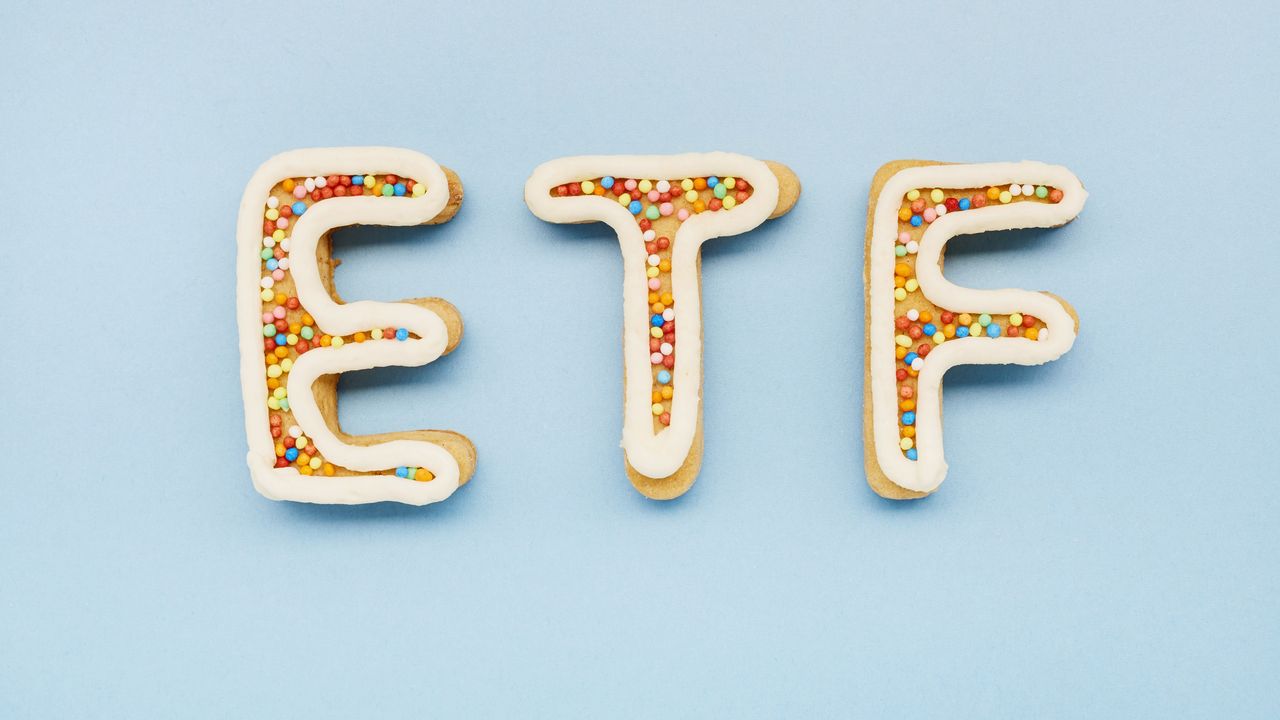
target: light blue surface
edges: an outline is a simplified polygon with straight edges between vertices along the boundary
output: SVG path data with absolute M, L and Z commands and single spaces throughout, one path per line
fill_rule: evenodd
M 1198 3 L 905 4 L 876 11 L 747 1 L 691 7 L 560 2 L 518 13 L 494 2 L 408 10 L 403 3 L 362 4 L 343 13 L 311 7 L 169 3 L 102 9 L 9 2 L 0 7 L 0 316 L 5 320 L 0 431 L 0 717 L 900 717 L 1276 717 L 1280 712 L 1280 472 L 1276 471 L 1277 332 L 1277 12 L 1268 2 L 1230 8 Z M 421 150 L 459 172 L 467 188 L 463 212 L 444 228 L 349 231 L 340 236 L 338 284 L 346 298 L 448 297 L 468 322 L 461 349 L 436 365 L 346 377 L 342 421 L 357 432 L 448 426 L 470 435 L 480 450 L 478 475 L 444 505 L 330 508 L 268 502 L 253 492 L 245 465 L 233 310 L 233 229 L 241 189 L 259 163 L 285 148 L 383 143 Z M 958 283 L 1052 289 L 1079 309 L 1083 333 L 1071 354 L 1044 368 L 957 369 L 946 383 L 949 478 L 933 499 L 904 505 L 880 500 L 864 485 L 861 436 L 863 234 L 869 181 L 881 162 L 904 157 L 967 161 L 1036 159 L 1069 165 L 1093 193 L 1081 218 L 1067 228 L 958 242 L 947 268 Z M 631 490 L 621 464 L 620 254 L 608 229 L 545 225 L 524 208 L 521 185 L 535 164 L 567 154 L 718 150 L 786 161 L 805 183 L 794 213 L 745 236 L 713 242 L 705 251 L 706 453 L 699 483 L 679 502 L 653 504 Z

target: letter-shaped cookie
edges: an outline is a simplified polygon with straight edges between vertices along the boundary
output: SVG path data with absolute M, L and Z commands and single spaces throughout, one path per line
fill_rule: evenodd
M 702 338 L 700 296 L 700 247 L 709 238 L 743 234 L 770 218 L 784 215 L 797 201 L 800 189 L 794 174 L 784 166 L 726 152 L 664 156 L 589 156 L 562 158 L 537 167 L 525 186 L 525 201 L 536 216 L 554 223 L 605 222 L 618 235 L 624 262 L 623 290 L 624 422 L 622 443 L 628 475 L 638 491 L 653 499 L 672 499 L 684 493 L 693 484 L 701 461 L 702 431 L 701 394 L 702 370 Z
M 941 381 L 947 369 L 961 364 L 1005 364 L 1038 365 L 1061 357 L 1073 344 L 1077 330 L 1076 314 L 1067 303 L 1049 294 L 1015 289 L 977 290 L 952 285 L 941 273 L 946 242 L 956 235 L 1021 228 L 1061 226 L 1078 216 L 1087 195 L 1077 178 L 1065 168 L 1033 162 L 977 164 L 942 164 L 918 161 L 897 161 L 882 166 L 873 180 L 868 215 L 864 277 L 866 292 L 866 359 L 868 375 L 864 393 L 864 437 L 868 482 L 879 495 L 895 499 L 919 498 L 933 492 L 945 478 L 941 412 Z
M 237 228 L 237 314 L 240 337 L 241 375 L 251 476 L 258 492 L 271 499 L 338 504 L 394 501 L 420 506 L 445 499 L 470 478 L 475 466 L 475 450 L 466 437 L 447 431 L 412 431 L 353 437 L 342 432 L 337 421 L 337 377 L 342 372 L 389 366 L 422 366 L 452 350 L 461 338 L 462 322 L 457 310 L 443 299 L 427 298 L 391 303 L 364 301 L 344 303 L 334 291 L 330 230 L 357 224 L 394 225 L 436 224 L 450 220 L 461 204 L 462 188 L 456 176 L 424 155 L 403 149 L 370 147 L 308 149 L 285 153 L 268 160 L 250 180 L 242 200 Z

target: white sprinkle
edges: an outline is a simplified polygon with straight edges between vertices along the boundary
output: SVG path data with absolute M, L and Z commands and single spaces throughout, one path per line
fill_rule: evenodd
M 660 256 L 656 254 L 652 254 L 648 256 L 648 264 L 651 266 L 656 267 L 660 264 L 661 260 Z
M 923 367 L 924 362 L 924 358 L 917 357 L 912 361 L 911 366 L 912 369 L 918 371 Z
M 292 425 L 289 429 L 288 433 L 292 437 L 296 439 L 302 436 L 302 429 L 297 425 Z
M 915 309 L 911 309 L 907 311 L 906 315 L 908 319 L 913 322 L 919 319 L 919 311 Z
M 314 179 L 310 178 L 306 178 L 304 182 L 305 189 L 309 192 L 313 191 L 316 187 Z
M 673 351 L 673 346 L 669 343 L 662 343 L 660 346 L 660 353 L 663 355 L 671 355 Z
M 1026 196 L 1033 196 L 1035 193 L 1035 187 L 1031 184 L 1023 184 L 1021 190 L 1022 188 L 1022 194 Z
M 661 180 L 656 183 L 655 188 L 660 193 L 665 193 L 669 191 L 671 187 L 669 181 L 665 180 Z
M 947 213 L 947 209 L 945 205 L 941 203 L 935 206 L 935 211 L 938 216 L 942 216 Z
M 274 209 L 278 207 L 279 203 L 278 198 L 274 196 L 270 196 L 267 200 L 266 205 L 269 209 Z
M 1022 195 L 1022 187 L 1018 184 L 1013 184 L 1009 187 L 1008 191 L 1010 195 L 1016 197 Z
M 314 181 L 316 187 L 321 188 L 325 187 L 327 184 L 327 179 L 323 176 L 317 176 Z
M 288 270 L 290 266 L 289 258 L 281 258 L 278 262 L 278 268 L 282 270 Z
M 263 277 L 260 282 L 261 287 L 265 289 L 271 289 L 274 285 L 274 279 L 269 275 Z
M 656 236 L 656 232 L 651 229 L 643 232 L 643 238 L 646 242 L 654 240 Z
M 279 242 L 279 246 L 282 251 L 286 252 L 290 251 L 290 238 L 284 238 Z
M 906 249 L 909 254 L 916 254 L 919 249 L 919 243 L 915 240 L 911 240 L 905 245 Z
M 672 321 L 674 318 L 674 310 L 671 308 L 667 308 L 662 312 L 662 316 L 665 321 Z
M 1040 330 L 1037 336 L 1037 341 L 1045 341 L 1048 337 L 1048 329 L 1046 328 Z

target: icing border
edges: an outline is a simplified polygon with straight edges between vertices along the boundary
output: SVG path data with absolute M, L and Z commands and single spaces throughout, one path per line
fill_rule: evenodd
M 436 218 L 449 202 L 448 178 L 442 168 L 429 157 L 410 150 L 385 147 L 307 148 L 283 153 L 264 162 L 246 186 L 239 212 L 237 228 L 237 303 L 242 393 L 249 450 L 247 461 L 256 491 L 269 499 L 334 504 L 358 504 L 387 500 L 422 506 L 448 498 L 460 484 L 459 462 L 442 446 L 419 440 L 397 440 L 366 447 L 345 444 L 330 430 L 315 402 L 312 385 L 318 376 L 388 366 L 422 366 L 439 358 L 447 346 L 448 334 L 444 319 L 430 310 L 411 304 L 362 301 L 340 304 L 333 301 L 322 282 L 316 256 L 317 243 L 331 229 L 358 224 L 396 226 L 418 225 Z M 363 172 L 394 173 L 426 184 L 426 192 L 418 198 L 335 197 L 316 203 L 294 222 L 290 235 L 290 268 L 300 302 L 327 333 L 341 335 L 377 327 L 404 327 L 419 338 L 402 341 L 363 343 L 313 349 L 297 358 L 288 378 L 288 395 L 295 420 L 328 461 L 356 471 L 391 470 L 399 466 L 425 467 L 436 476 L 427 483 L 387 474 L 360 476 L 304 476 L 293 467 L 276 468 L 266 402 L 268 391 L 262 361 L 260 258 L 263 203 L 273 187 L 286 178 Z
M 525 203 L 538 218 L 555 223 L 604 222 L 615 230 L 622 250 L 624 271 L 623 304 L 624 318 L 623 347 L 625 382 L 623 438 L 621 443 L 629 465 L 645 477 L 664 478 L 681 469 L 691 450 L 697 430 L 701 391 L 701 358 L 702 346 L 701 303 L 697 262 L 701 245 L 710 238 L 742 234 L 762 224 L 776 208 L 779 194 L 778 180 L 765 162 L 734 153 L 712 152 L 668 155 L 575 156 L 556 159 L 537 166 L 525 185 Z M 745 178 L 754 190 L 750 198 L 728 211 L 702 212 L 683 221 L 672 240 L 672 294 L 676 297 L 674 322 L 679 332 L 670 425 L 655 435 L 649 399 L 652 383 L 648 344 L 647 286 L 644 281 L 646 255 L 642 233 L 633 215 L 613 199 L 594 196 L 552 197 L 550 191 L 559 185 L 601 176 L 659 179 L 694 177 L 710 174 Z
M 916 166 L 899 170 L 886 181 L 876 199 L 869 259 L 870 324 L 867 330 L 870 347 L 870 382 L 872 386 L 873 442 L 877 463 L 890 481 L 908 490 L 930 493 L 945 479 L 947 465 L 944 459 L 941 416 L 941 381 L 947 369 L 960 364 L 1004 364 L 1037 365 L 1054 360 L 1069 350 L 1076 337 L 1075 322 L 1061 302 L 1043 293 L 1015 289 L 979 290 L 956 286 L 944 278 L 939 263 L 948 240 L 958 235 L 1023 228 L 1060 226 L 1076 218 L 1088 196 L 1077 177 L 1065 167 L 1030 161 L 1003 163 Z M 969 338 L 947 341 L 932 350 L 917 379 L 916 432 L 917 462 L 908 461 L 899 450 L 894 365 L 894 303 L 892 283 L 900 201 L 908 190 L 923 188 L 964 189 L 1006 185 L 1016 182 L 1051 186 L 1063 191 L 1061 203 L 1021 202 L 970 209 L 940 216 L 923 232 L 915 265 L 920 291 L 929 301 L 952 312 L 1028 313 L 1044 321 L 1050 339 L 1036 342 L 1025 338 Z

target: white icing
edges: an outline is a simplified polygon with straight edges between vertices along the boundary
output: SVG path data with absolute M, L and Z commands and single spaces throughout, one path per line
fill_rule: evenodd
M 385 501 L 422 505 L 443 500 L 458 488 L 460 472 L 456 459 L 442 446 L 418 440 L 398 440 L 367 447 L 346 444 L 331 432 L 317 407 L 311 386 L 322 375 L 387 366 L 422 366 L 440 357 L 449 341 L 444 321 L 431 311 L 412 304 L 363 301 L 335 304 L 323 285 L 315 251 L 322 236 L 331 229 L 357 224 L 417 225 L 437 217 L 449 201 L 448 179 L 439 165 L 422 154 L 397 148 L 359 147 L 296 150 L 279 155 L 262 164 L 245 189 L 237 227 L 237 315 L 240 335 L 241 377 L 249 449 L 248 461 L 255 488 L 267 498 L 319 503 L 352 504 Z M 286 178 L 365 173 L 391 173 L 426 184 L 426 192 L 418 197 L 336 197 L 314 203 L 289 227 L 288 258 L 299 301 L 323 332 L 336 336 L 385 327 L 405 328 L 419 339 L 374 341 L 313 349 L 297 358 L 288 377 L 287 392 L 293 417 L 328 462 L 359 471 L 393 470 L 398 466 L 424 467 L 436 476 L 430 482 L 419 482 L 389 474 L 361 476 L 304 476 L 293 467 L 275 468 L 274 442 L 270 435 L 262 335 L 261 250 L 264 205 L 271 189 Z
M 938 264 L 946 244 L 953 236 L 1009 229 L 1059 226 L 1078 216 L 1088 195 L 1076 177 L 1064 167 L 1026 161 L 1015 163 L 919 166 L 901 170 L 888 180 L 877 197 L 870 249 L 870 365 L 873 411 L 874 448 L 880 468 L 893 483 L 910 490 L 932 492 L 945 478 L 947 467 L 944 457 L 940 399 L 942 378 L 949 368 L 963 364 L 1008 364 L 1035 365 L 1054 360 L 1071 348 L 1076 336 L 1074 321 L 1061 303 L 1045 294 L 1016 289 L 978 290 L 956 286 L 945 279 Z M 957 313 L 1030 314 L 1045 322 L 1049 339 L 1034 341 L 1024 338 L 969 338 L 948 340 L 930 351 L 918 378 L 915 413 L 917 461 L 906 460 L 899 446 L 894 346 L 895 340 L 893 282 L 899 207 L 906 192 L 912 189 L 961 189 L 1006 186 L 1016 182 L 1037 184 L 1057 188 L 1064 194 L 1060 203 L 1032 202 L 996 203 L 939 217 L 924 231 L 915 264 L 920 293 L 937 306 Z
M 696 434 L 701 391 L 701 316 L 697 261 L 702 243 L 711 238 L 741 234 L 758 226 L 775 210 L 778 198 L 778 180 L 764 162 L 736 154 L 718 152 L 661 156 L 582 156 L 557 159 L 537 166 L 525 186 L 525 201 L 536 216 L 554 223 L 604 222 L 616 231 L 623 255 L 624 371 L 626 376 L 622 446 L 631 467 L 646 477 L 661 478 L 671 475 L 685 463 Z M 750 198 L 730 209 L 692 215 L 680 225 L 672 241 L 671 278 L 677 336 L 670 425 L 655 433 L 650 398 L 653 384 L 649 346 L 649 318 L 645 270 L 647 258 L 642 232 L 630 211 L 608 196 L 550 196 L 552 189 L 562 184 L 606 176 L 655 180 L 709 176 L 745 178 L 754 189 Z

